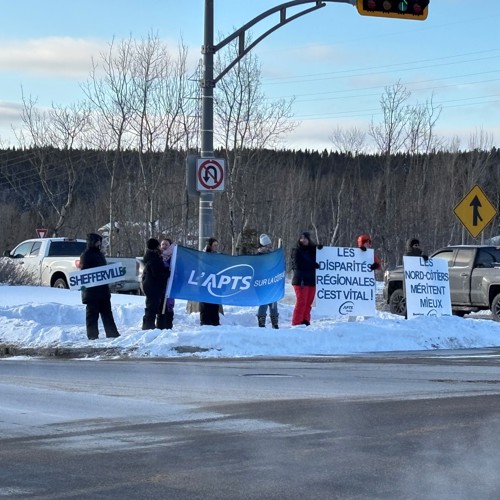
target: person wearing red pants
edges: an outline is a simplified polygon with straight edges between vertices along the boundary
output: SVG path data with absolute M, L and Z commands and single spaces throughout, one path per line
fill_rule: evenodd
M 304 231 L 301 235 L 291 255 L 293 272 L 292 285 L 294 289 L 296 297 L 296 302 L 293 313 L 292 320 L 292 326 L 303 325 L 310 326 L 312 304 L 315 296 L 316 284 L 316 271 L 317 267 L 316 258 L 316 244 L 311 240 L 310 233 Z

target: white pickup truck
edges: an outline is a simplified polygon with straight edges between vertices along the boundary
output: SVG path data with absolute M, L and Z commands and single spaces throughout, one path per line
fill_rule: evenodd
M 24 241 L 16 246 L 12 251 L 4 251 L 4 258 L 9 258 L 16 264 L 25 276 L 28 274 L 33 278 L 33 284 L 68 289 L 69 274 L 79 270 L 79 259 L 86 247 L 86 240 L 80 239 L 58 238 L 38 238 Z M 116 292 L 139 293 L 140 289 L 140 284 L 138 280 L 138 266 L 136 258 L 106 257 L 108 264 L 119 262 L 127 269 L 123 281 L 110 285 L 111 291 Z

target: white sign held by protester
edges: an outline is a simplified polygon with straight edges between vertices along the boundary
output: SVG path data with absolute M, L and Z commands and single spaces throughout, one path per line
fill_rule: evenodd
M 126 269 L 121 262 L 75 272 L 69 274 L 69 281 L 68 285 L 71 290 L 80 290 L 101 285 L 122 281 L 126 273 Z
M 403 256 L 407 315 L 408 319 L 419 316 L 451 316 L 452 312 L 451 307 L 451 300 L 449 284 L 449 277 L 448 262 L 444 259 L 430 259 L 426 261 L 420 257 Z
M 341 247 L 324 247 L 317 250 L 317 262 L 319 266 L 316 273 L 316 307 L 318 312 L 332 317 L 343 316 L 375 316 L 376 312 L 375 301 L 376 283 L 374 273 L 369 267 L 374 261 L 374 251 L 370 249 L 363 251 L 357 248 Z

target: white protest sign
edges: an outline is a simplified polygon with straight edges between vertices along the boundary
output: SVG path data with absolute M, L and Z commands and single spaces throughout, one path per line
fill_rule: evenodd
M 410 318 L 418 316 L 449 316 L 452 314 L 451 307 L 451 299 L 450 295 L 448 262 L 444 259 L 430 259 L 426 261 L 420 257 L 403 256 L 407 317 Z
M 126 269 L 121 262 L 75 272 L 69 274 L 69 281 L 68 285 L 71 290 L 80 290 L 101 285 L 113 283 L 121 281 L 126 273 Z
M 324 247 L 317 251 L 317 260 L 319 267 L 316 272 L 316 310 L 323 314 L 333 316 L 376 316 L 375 300 L 376 282 L 374 273 L 369 267 L 374 261 L 374 251 L 370 249 L 363 251 L 357 248 L 341 247 Z

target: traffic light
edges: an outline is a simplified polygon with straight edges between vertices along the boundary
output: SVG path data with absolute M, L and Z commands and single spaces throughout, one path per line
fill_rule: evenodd
M 359 14 L 369 16 L 385 17 L 420 20 L 424 20 L 427 18 L 428 10 L 427 8 L 430 0 L 357 0 L 357 9 Z

